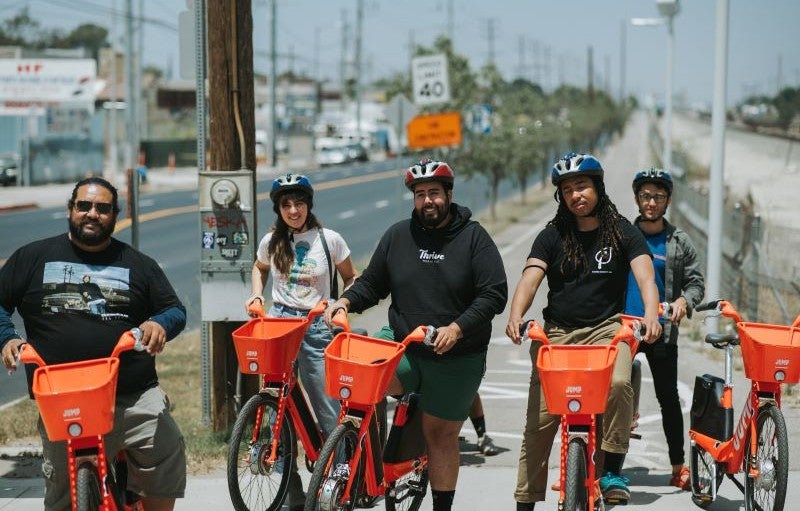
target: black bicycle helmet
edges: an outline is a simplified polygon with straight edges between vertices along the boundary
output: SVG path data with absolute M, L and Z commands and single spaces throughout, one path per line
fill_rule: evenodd
M 647 183 L 651 183 L 666 189 L 669 195 L 671 195 L 673 190 L 673 181 L 671 175 L 667 170 L 652 167 L 647 169 L 641 170 L 636 173 L 632 183 L 633 192 L 637 194 L 641 186 Z
M 594 156 L 587 154 L 580 154 L 573 152 L 566 154 L 555 163 L 551 172 L 551 182 L 556 186 L 565 179 L 579 175 L 596 176 L 603 178 L 603 168 L 599 161 Z

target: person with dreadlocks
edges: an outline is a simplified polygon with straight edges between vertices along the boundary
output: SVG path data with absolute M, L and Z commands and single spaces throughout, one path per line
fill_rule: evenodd
M 658 291 L 655 283 L 652 257 L 642 234 L 619 213 L 605 191 L 602 166 L 595 157 L 587 154 L 568 153 L 553 165 L 551 179 L 556 188 L 554 195 L 558 208 L 555 216 L 536 237 L 512 299 L 506 334 L 516 344 L 521 344 L 520 327 L 542 281 L 547 277 L 548 288 L 547 305 L 542 311 L 545 332 L 554 344 L 608 344 L 621 326 L 619 315 L 624 307 L 628 273 L 632 271 L 644 302 L 645 342 L 654 342 L 662 334 L 658 318 Z M 526 419 L 519 461 L 515 498 L 518 511 L 533 511 L 535 502 L 544 500 L 547 481 L 547 463 L 560 417 L 548 413 L 535 364 L 540 343 L 532 343 L 529 350 L 533 366 L 530 382 Z M 628 344 L 619 343 L 604 422 L 601 447 L 605 459 L 599 486 L 607 503 L 626 504 L 630 496 L 626 478 L 621 475 L 622 463 L 629 444 L 633 391 L 630 383 L 631 355 Z
M 270 195 L 277 218 L 271 231 L 264 236 L 259 245 L 251 276 L 252 295 L 245 303 L 246 309 L 257 301 L 264 305 L 263 293 L 268 277 L 272 276 L 271 305 L 267 315 L 271 317 L 306 317 L 309 311 L 320 301 L 336 297 L 336 272 L 340 273 L 345 289 L 352 284 L 357 274 L 352 262 L 347 244 L 339 233 L 324 228 L 312 212 L 314 191 L 308 177 L 297 174 L 285 174 L 274 179 Z M 340 408 L 339 402 L 325 393 L 324 350 L 333 338 L 333 333 L 320 316 L 311 323 L 301 344 L 297 359 L 300 377 L 323 434 L 327 437 L 337 425 Z M 305 498 L 300 477 L 296 469 L 290 476 L 288 498 L 290 511 L 295 511 L 304 509 Z

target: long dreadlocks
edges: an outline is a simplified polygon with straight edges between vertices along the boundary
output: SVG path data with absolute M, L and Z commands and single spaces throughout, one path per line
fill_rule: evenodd
M 577 236 L 577 223 L 574 216 L 564 203 L 560 188 L 558 186 L 553 196 L 559 205 L 555 217 L 547 223 L 556 228 L 563 242 L 564 257 L 560 269 L 564 275 L 569 269 L 580 275 L 588 270 L 588 262 L 582 246 Z M 599 233 L 601 246 L 612 247 L 616 254 L 620 252 L 622 233 L 620 227 L 619 220 L 624 218 L 618 212 L 616 207 L 607 195 L 602 178 L 595 176 L 591 176 L 599 200 L 592 214 L 597 216 L 599 221 Z

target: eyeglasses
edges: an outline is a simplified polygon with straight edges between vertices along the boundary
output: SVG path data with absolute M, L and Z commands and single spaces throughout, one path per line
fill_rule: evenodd
M 652 200 L 655 200 L 656 203 L 659 204 L 666 202 L 668 195 L 660 193 L 653 195 L 643 192 L 638 194 L 638 198 L 640 202 L 644 203 L 648 203 Z
M 98 202 L 94 202 L 81 200 L 76 201 L 74 207 L 79 212 L 86 213 L 90 212 L 93 207 L 99 215 L 106 215 L 110 214 L 113 210 L 113 205 L 110 203 Z

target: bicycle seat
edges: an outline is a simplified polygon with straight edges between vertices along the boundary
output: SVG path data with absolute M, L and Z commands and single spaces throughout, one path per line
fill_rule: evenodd
M 721 349 L 728 345 L 732 345 L 735 346 L 740 344 L 739 338 L 738 334 L 734 333 L 719 334 L 717 333 L 711 333 L 706 335 L 705 342 L 712 345 L 716 348 Z

